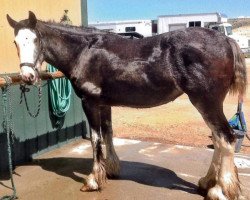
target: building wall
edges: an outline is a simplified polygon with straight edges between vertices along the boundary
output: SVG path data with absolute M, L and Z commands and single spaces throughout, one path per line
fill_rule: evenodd
M 62 0 L 58 1 L 44 0 L 0 0 L 0 74 L 7 73 L 12 73 L 19 72 L 19 62 L 17 54 L 16 49 L 13 43 L 14 36 L 13 29 L 9 25 L 6 19 L 6 14 L 8 14 L 17 21 L 28 18 L 28 10 L 33 11 L 36 15 L 38 19 L 45 20 L 54 20 L 59 22 L 64 13 L 64 10 L 68 9 L 68 15 L 74 26 L 75 25 L 81 25 L 83 20 L 86 25 L 87 21 L 87 0 Z

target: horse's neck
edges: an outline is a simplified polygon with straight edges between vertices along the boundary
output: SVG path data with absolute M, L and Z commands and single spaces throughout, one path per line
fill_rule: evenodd
M 40 26 L 40 33 L 41 33 L 44 56 L 45 61 L 53 65 L 63 72 L 66 76 L 70 73 L 71 70 L 75 64 L 76 60 L 77 57 L 80 52 L 80 49 L 83 49 L 86 44 L 83 43 L 83 41 L 77 41 L 63 33 L 63 30 L 54 30 L 46 25 L 45 26 L 44 24 Z

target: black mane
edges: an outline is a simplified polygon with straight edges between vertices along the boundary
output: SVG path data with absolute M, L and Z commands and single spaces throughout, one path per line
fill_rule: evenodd
M 114 34 L 114 33 L 102 30 L 100 30 L 94 27 L 78 26 L 71 25 L 67 24 L 64 24 L 53 21 L 40 21 L 39 19 L 38 23 L 38 27 L 40 25 L 44 25 L 49 28 L 55 31 L 63 32 L 63 34 L 76 35 L 78 36 L 81 35 L 85 36 L 90 34 Z

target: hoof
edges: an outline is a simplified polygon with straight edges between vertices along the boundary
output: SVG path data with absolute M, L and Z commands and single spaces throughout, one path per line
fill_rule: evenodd
M 198 193 L 199 194 L 204 197 L 206 196 L 208 191 L 205 189 L 198 187 L 197 191 Z
M 245 198 L 243 196 L 239 194 L 241 192 L 238 190 L 234 190 L 233 192 L 233 188 L 226 188 L 229 190 L 223 190 L 221 186 L 219 185 L 215 185 L 213 188 L 209 189 L 209 190 L 206 197 L 205 196 L 205 200 L 241 200 Z
M 85 192 L 97 191 L 99 189 L 94 189 L 90 187 L 86 184 L 87 185 L 84 184 L 80 190 L 80 191 Z
M 205 196 L 205 200 L 229 200 L 225 195 L 224 195 L 222 190 L 220 186 L 218 185 L 216 185 L 216 186 L 210 189 L 209 190 L 206 197 Z M 235 199 L 230 199 L 230 200 L 234 200 Z
M 83 192 L 96 191 L 100 189 L 98 185 L 94 175 L 92 174 L 91 173 L 88 177 L 87 182 L 84 184 L 80 190 L 81 191 Z
M 199 180 L 198 185 L 198 191 L 201 195 L 205 196 L 206 195 L 208 190 L 207 186 L 207 182 L 205 181 L 205 177 L 203 177 Z
M 209 189 L 215 186 L 216 183 L 215 180 L 210 179 L 209 181 L 206 177 L 203 177 L 199 180 L 198 185 L 198 192 L 202 195 L 204 196 L 207 195 Z

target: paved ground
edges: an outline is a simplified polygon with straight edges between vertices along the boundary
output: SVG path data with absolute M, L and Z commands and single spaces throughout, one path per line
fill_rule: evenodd
M 82 185 L 83 179 L 91 172 L 92 156 L 92 151 L 89 140 L 79 140 L 63 147 L 42 155 L 34 160 L 34 162 L 26 165 L 17 167 L 15 176 L 14 176 L 19 199 L 32 200 L 51 200 L 75 199 L 108 200 L 154 199 L 189 200 L 200 200 L 204 198 L 196 192 L 198 178 L 205 174 L 210 162 L 212 154 L 212 150 L 206 149 L 156 143 L 144 142 L 133 140 L 127 140 L 115 138 L 115 143 L 116 149 L 121 161 L 121 176 L 119 180 L 108 180 L 103 191 L 97 192 L 84 193 L 79 190 Z M 250 157 L 249 155 L 238 154 L 235 160 L 239 167 L 240 177 L 243 190 L 246 195 L 250 194 Z M 0 197 L 12 191 L 8 188 L 10 184 L 8 180 L 1 180 L 0 191 Z
M 97 192 L 84 193 L 79 190 L 82 185 L 83 179 L 90 173 L 92 161 L 92 151 L 89 140 L 79 140 L 63 147 L 42 155 L 33 162 L 23 166 L 19 166 L 15 171 L 17 175 L 14 176 L 19 199 L 30 200 L 65 200 L 69 199 L 104 200 L 141 200 L 154 199 L 185 200 L 201 200 L 204 198 L 196 192 L 198 178 L 205 174 L 209 165 L 213 151 L 212 150 L 199 148 L 162 144 L 158 143 L 142 142 L 134 140 L 125 140 L 116 138 L 115 143 L 117 152 L 121 160 L 121 177 L 117 180 L 108 180 L 103 191 Z M 240 178 L 243 190 L 246 195 L 250 195 L 250 155 L 237 154 L 235 161 L 239 168 Z M 2 179 L 0 187 L 0 196 L 12 191 L 8 188 L 11 185 L 8 181 Z

